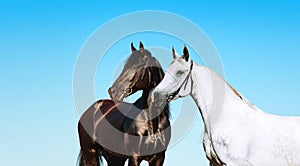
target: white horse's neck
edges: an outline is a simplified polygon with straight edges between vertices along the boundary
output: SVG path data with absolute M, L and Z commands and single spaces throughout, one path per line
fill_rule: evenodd
M 224 116 L 223 114 L 226 114 L 230 116 L 230 114 L 235 114 L 234 110 L 226 108 L 230 105 L 241 106 L 241 107 L 248 106 L 247 100 L 242 97 L 238 92 L 225 82 L 225 80 L 218 75 L 213 71 L 203 66 L 195 65 L 192 71 L 192 80 L 194 81 L 192 89 L 192 93 L 191 95 L 195 101 L 201 113 L 202 118 L 204 122 L 206 130 L 213 130 L 217 127 L 218 123 Z M 223 111 L 226 110 L 226 112 Z

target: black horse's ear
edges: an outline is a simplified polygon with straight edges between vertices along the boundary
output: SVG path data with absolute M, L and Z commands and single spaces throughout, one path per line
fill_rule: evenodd
M 183 56 L 186 61 L 188 61 L 189 57 L 189 53 L 187 48 L 185 44 L 183 50 Z
M 143 43 L 140 41 L 139 49 L 143 54 L 144 48 Z
M 133 44 L 133 42 L 131 42 L 131 50 L 132 52 L 136 51 L 136 49 Z

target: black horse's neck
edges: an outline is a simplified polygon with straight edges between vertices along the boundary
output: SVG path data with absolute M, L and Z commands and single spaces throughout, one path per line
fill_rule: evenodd
M 145 113 L 148 118 L 148 127 L 149 135 L 152 135 L 164 129 L 170 125 L 169 122 L 169 107 L 168 103 L 163 107 L 157 107 L 153 106 L 150 102 L 151 102 L 150 96 L 151 90 L 153 90 L 161 81 L 163 79 L 164 73 L 158 62 L 156 61 L 153 62 L 149 61 L 149 64 L 152 66 L 149 68 L 150 73 L 157 73 L 155 74 L 149 74 L 150 78 L 149 83 L 147 89 L 144 89 L 142 95 L 134 104 L 137 108 L 141 109 L 143 113 Z M 158 127 L 163 126 L 165 127 L 160 128 Z
M 148 100 L 148 99 L 150 92 L 149 90 L 143 90 L 142 95 L 142 96 L 133 103 L 137 108 L 142 109 L 147 109 L 149 107 Z

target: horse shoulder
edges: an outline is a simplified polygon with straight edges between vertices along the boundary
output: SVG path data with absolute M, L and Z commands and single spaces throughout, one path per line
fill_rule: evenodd
M 249 151 L 249 147 L 252 137 L 252 130 L 251 125 L 254 120 L 254 116 L 247 116 L 245 114 L 244 118 L 237 118 L 233 115 L 225 120 L 221 120 L 217 127 L 214 131 L 211 139 L 213 146 L 215 152 L 222 161 L 226 163 L 229 162 L 234 162 L 234 165 L 238 165 L 238 163 L 244 163 L 244 165 L 251 165 L 247 159 Z M 246 112 L 248 110 L 242 110 Z M 213 153 L 209 154 L 213 156 Z

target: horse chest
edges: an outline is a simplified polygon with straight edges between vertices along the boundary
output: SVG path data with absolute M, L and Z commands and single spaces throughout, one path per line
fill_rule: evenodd
M 223 133 L 219 133 L 215 134 L 211 137 L 210 138 L 208 133 L 205 133 L 204 136 L 203 140 L 203 144 L 206 154 L 207 158 L 212 162 L 217 162 L 217 164 L 222 165 L 223 162 L 227 164 L 227 165 L 231 165 L 228 163 L 233 163 L 233 165 L 241 165 L 239 164 L 246 165 L 252 165 L 248 162 L 246 158 L 247 154 L 246 148 L 237 148 L 243 146 L 237 141 L 230 139 L 232 138 Z
M 203 140 L 203 144 L 206 155 L 208 159 L 212 162 L 214 161 L 218 163 L 222 163 L 221 162 L 218 156 L 216 151 L 215 150 L 214 144 L 213 141 L 207 132 L 205 132 L 204 135 Z

